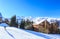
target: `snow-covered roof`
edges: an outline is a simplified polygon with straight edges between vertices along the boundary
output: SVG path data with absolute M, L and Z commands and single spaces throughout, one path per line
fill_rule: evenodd
M 37 19 L 39 20 L 35 20 L 33 24 L 33 25 L 37 24 L 37 25 L 41 23 L 47 19 Z
M 0 26 L 4 27 L 5 26 L 9 26 L 9 25 L 5 23 L 1 23 Z

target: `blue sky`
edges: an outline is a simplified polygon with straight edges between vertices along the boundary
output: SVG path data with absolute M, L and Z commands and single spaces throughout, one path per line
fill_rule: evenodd
M 29 16 L 38 17 L 36 16 L 45 17 L 58 17 L 56 18 L 60 17 L 60 0 L 0 0 L 0 12 L 2 13 L 3 17 L 8 17 L 9 18 L 16 14 L 18 16 Z

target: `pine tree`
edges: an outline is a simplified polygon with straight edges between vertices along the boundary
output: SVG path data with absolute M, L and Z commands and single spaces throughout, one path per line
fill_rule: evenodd
M 18 19 L 16 22 L 17 28 L 19 26 L 18 23 Z
M 34 30 L 33 25 L 32 26 L 33 22 L 28 19 L 26 20 L 22 19 L 20 24 L 20 28 L 23 29 Z
M 26 20 L 22 19 L 20 24 L 20 28 L 23 29 L 24 29 L 25 25 L 25 21 Z
M 25 29 L 32 30 L 34 30 L 33 25 L 33 21 L 30 21 L 28 18 L 25 23 Z
M 13 27 L 18 27 L 18 25 L 16 21 L 16 15 L 14 15 L 11 19 L 10 26 Z

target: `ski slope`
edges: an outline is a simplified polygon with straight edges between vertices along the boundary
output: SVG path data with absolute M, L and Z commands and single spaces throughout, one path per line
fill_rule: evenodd
M 26 30 L 18 29 L 13 27 L 6 27 L 6 29 L 4 27 L 0 27 L 0 39 L 59 39 L 60 38 L 60 36 L 59 37 L 57 37 L 55 35 L 53 36 L 53 35 L 43 34 L 43 33 L 38 34 L 37 32 L 33 32 L 33 31 L 26 31 Z M 54 37 L 55 36 L 55 37 Z M 55 37 L 56 37 L 56 38 Z

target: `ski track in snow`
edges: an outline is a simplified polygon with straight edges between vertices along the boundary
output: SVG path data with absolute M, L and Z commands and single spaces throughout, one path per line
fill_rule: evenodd
M 15 39 L 13 35 L 11 34 L 6 30 L 5 31 L 14 39 Z

